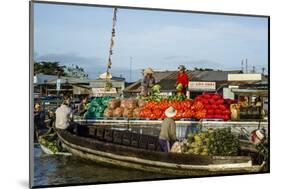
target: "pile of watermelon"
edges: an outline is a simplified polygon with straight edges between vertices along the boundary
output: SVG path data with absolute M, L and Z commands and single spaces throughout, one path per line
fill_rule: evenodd
M 221 119 L 225 120 L 225 121 L 230 119 L 230 114 L 231 114 L 230 110 L 229 103 L 226 102 L 220 94 L 214 93 L 203 93 L 203 94 L 196 97 L 195 100 L 195 101 L 200 102 L 204 105 L 204 109 L 208 110 L 207 111 L 205 118 L 214 119 Z

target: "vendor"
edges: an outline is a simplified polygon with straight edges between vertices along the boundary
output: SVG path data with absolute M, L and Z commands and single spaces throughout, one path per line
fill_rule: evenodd
M 153 76 L 153 70 L 150 68 L 148 68 L 144 70 L 144 77 L 141 83 L 141 94 L 142 96 L 146 96 L 151 95 L 152 91 L 152 88 L 155 83 L 155 78 Z
M 68 96 L 64 96 L 64 100 L 60 107 L 55 111 L 56 116 L 55 125 L 56 129 L 60 129 L 63 130 L 67 129 L 70 125 L 70 120 L 72 116 L 72 112 L 70 106 L 69 108 L 70 102 L 70 97 Z
M 177 92 L 182 94 L 185 95 L 186 95 L 186 93 L 188 86 L 189 82 L 187 72 L 186 74 L 186 69 L 184 65 L 180 65 L 178 68 L 178 75 L 176 85 Z
M 262 105 L 262 101 L 260 96 L 258 96 L 255 100 L 255 106 L 257 107 L 261 107 Z
M 176 135 L 176 126 L 175 122 L 173 118 L 176 115 L 177 111 L 172 107 L 168 107 L 170 108 L 166 109 L 165 114 L 167 118 L 163 120 L 159 137 L 160 150 L 163 152 L 169 152 L 171 147 L 176 140 L 177 140 Z
M 81 102 L 78 106 L 77 115 L 82 116 L 83 116 L 86 111 L 87 111 L 86 106 L 88 102 L 88 95 L 87 95 L 83 97 Z

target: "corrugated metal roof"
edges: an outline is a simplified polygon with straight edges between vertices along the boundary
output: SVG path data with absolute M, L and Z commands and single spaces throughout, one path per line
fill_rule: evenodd
M 238 73 L 242 72 L 240 70 L 230 71 L 208 71 L 192 70 L 188 70 L 187 72 L 189 80 L 192 81 L 215 81 L 221 84 L 227 82 L 227 75 L 230 73 Z M 155 70 L 154 75 L 156 82 L 160 84 L 162 90 L 174 90 L 175 86 L 174 86 L 176 82 L 178 73 L 177 71 L 156 71 Z M 141 88 L 141 79 L 133 84 L 127 87 L 124 91 L 127 92 L 140 92 Z

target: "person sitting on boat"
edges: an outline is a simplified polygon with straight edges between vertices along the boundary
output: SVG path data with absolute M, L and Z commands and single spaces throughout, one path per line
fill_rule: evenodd
M 35 125 L 37 128 L 41 128 L 41 129 L 45 127 L 45 110 L 44 103 L 41 107 L 40 103 L 36 103 L 34 109 L 34 121 Z
M 86 106 L 88 102 L 88 96 L 84 96 L 82 99 L 81 103 L 78 105 L 77 115 L 82 116 L 83 116 L 86 111 L 87 111 Z
M 185 95 L 186 95 L 187 90 L 189 82 L 187 72 L 186 74 L 186 69 L 184 65 L 180 65 L 178 68 L 178 73 L 176 85 L 177 92 L 182 94 Z
M 167 118 L 164 119 L 161 126 L 161 132 L 160 130 L 159 140 L 160 148 L 162 152 L 169 152 L 171 147 L 176 140 L 177 140 L 176 133 L 176 126 L 175 122 L 173 118 L 176 114 L 177 112 L 173 107 L 169 107 L 169 108 L 165 110 L 165 114 Z
M 70 102 L 70 97 L 68 96 L 64 96 L 64 98 L 63 102 L 60 106 L 55 112 L 56 116 L 55 125 L 56 129 L 60 129 L 64 130 L 69 128 L 68 127 L 70 126 L 70 120 L 72 117 L 72 112 L 70 106 L 69 108 Z
M 144 77 L 141 83 L 141 95 L 143 96 L 147 96 L 151 94 L 152 92 L 152 88 L 155 83 L 155 79 L 153 75 L 153 70 L 150 68 L 146 68 L 144 71 Z

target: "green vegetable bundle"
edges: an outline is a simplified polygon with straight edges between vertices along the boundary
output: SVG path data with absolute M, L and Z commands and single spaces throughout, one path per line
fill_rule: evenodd
M 103 116 L 103 113 L 104 111 L 107 107 L 108 101 L 113 97 L 95 97 L 90 103 L 87 111 L 84 115 L 85 118 L 88 119 L 99 118 Z
M 53 153 L 57 153 L 59 151 L 58 148 L 58 144 L 57 142 L 59 141 L 55 140 L 51 142 L 46 139 L 42 137 L 39 137 L 39 143 L 44 146 L 51 150 Z
M 240 148 L 239 141 L 237 137 L 231 133 L 231 129 L 229 128 L 224 128 L 222 129 L 208 129 L 208 131 L 203 131 L 196 133 L 192 133 L 188 134 L 187 139 L 181 142 L 182 152 L 187 154 L 204 155 L 225 156 L 237 156 Z

